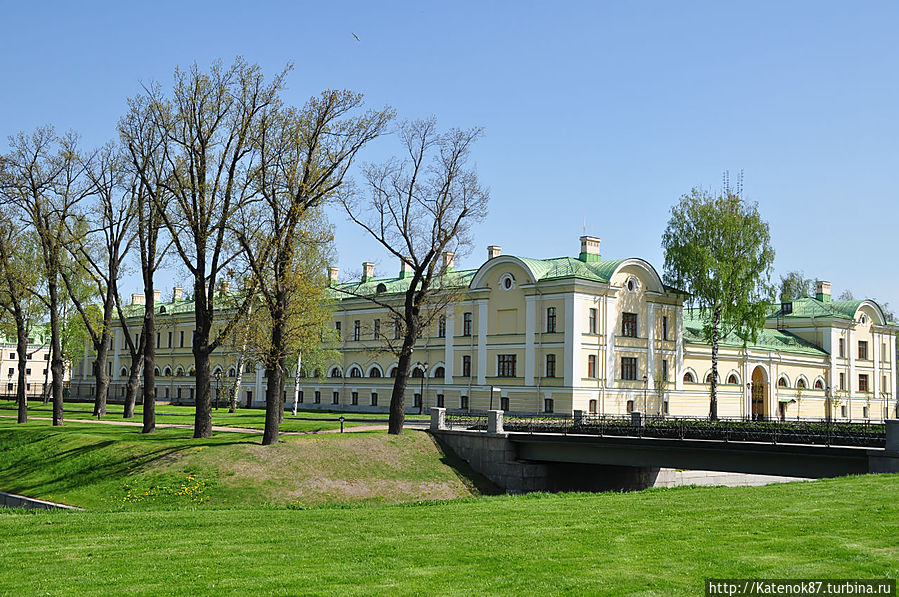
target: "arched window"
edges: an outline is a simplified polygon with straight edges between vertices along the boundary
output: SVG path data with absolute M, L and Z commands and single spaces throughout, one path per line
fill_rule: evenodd
M 819 379 L 818 381 L 817 379 L 814 385 L 814 389 L 819 390 L 824 390 L 824 385 L 823 381 Z
M 170 367 L 167 366 L 164 370 L 163 372 L 163 376 L 168 377 L 169 377 L 172 375 L 172 371 Z
M 693 373 L 691 372 L 686 372 L 683 377 L 684 384 L 685 383 L 695 383 L 695 379 Z
M 781 388 L 786 388 L 788 387 L 788 383 L 785 377 L 780 377 L 777 382 L 777 386 Z
M 390 369 L 389 376 L 389 377 L 394 378 L 397 376 L 397 367 L 393 367 Z
M 712 374 L 710 371 L 705 378 L 705 383 L 708 384 L 710 384 L 712 379 Z
M 735 374 L 730 374 L 727 380 L 727 384 L 735 385 L 739 383 L 739 382 Z
M 228 377 L 230 378 L 234 378 L 236 375 L 236 371 L 234 367 L 230 367 L 228 371 Z
M 176 368 L 175 375 L 176 377 L 180 377 L 184 376 L 184 372 L 183 368 L 179 366 L 179 367 Z
M 188 376 L 194 377 L 196 376 L 196 372 L 194 368 L 192 366 L 188 371 Z
M 368 377 L 373 378 L 380 378 L 382 377 L 382 373 L 380 369 L 378 367 L 374 366 L 369 371 Z
M 423 369 L 420 368 L 416 368 L 412 370 L 411 375 L 412 378 L 420 378 L 424 377 L 424 373 Z
M 154 367 L 154 374 L 157 378 L 158 377 L 161 375 L 160 371 L 158 367 Z
M 806 383 L 804 379 L 800 378 L 797 382 L 797 388 L 802 389 L 806 389 Z
M 340 378 L 343 376 L 341 371 L 339 367 L 335 366 L 331 370 L 329 374 L 329 377 L 334 378 Z
M 353 378 L 361 378 L 362 376 L 362 372 L 360 368 L 356 367 L 352 367 L 350 370 L 350 377 Z
M 120 372 L 122 377 L 125 377 L 129 375 L 128 371 L 126 367 L 122 367 L 121 372 Z
M 445 368 L 441 366 L 439 366 L 434 370 L 433 377 L 436 378 L 444 378 L 445 376 Z

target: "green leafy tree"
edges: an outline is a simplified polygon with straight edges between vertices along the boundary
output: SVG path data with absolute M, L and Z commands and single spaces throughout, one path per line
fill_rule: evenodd
M 689 293 L 688 304 L 699 308 L 703 323 L 703 331 L 712 348 L 712 367 L 709 416 L 713 421 L 717 419 L 718 352 L 720 339 L 735 331 L 743 338 L 754 340 L 762 326 L 774 289 L 770 282 L 775 250 L 771 247 L 769 227 L 758 212 L 757 204 L 749 204 L 729 189 L 717 195 L 695 188 L 671 208 L 671 217 L 663 235 L 662 244 L 665 254 L 664 274 L 666 282 Z
M 780 278 L 779 291 L 780 302 L 786 302 L 802 298 L 811 297 L 815 297 L 815 280 L 810 278 L 805 278 L 803 272 L 794 270 L 789 272 Z

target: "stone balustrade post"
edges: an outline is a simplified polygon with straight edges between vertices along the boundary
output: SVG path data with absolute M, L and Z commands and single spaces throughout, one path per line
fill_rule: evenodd
M 503 423 L 503 410 L 490 410 L 488 413 L 488 434 L 504 434 Z
M 446 409 L 438 407 L 431 407 L 431 413 L 430 430 L 433 431 L 446 430 Z
M 637 427 L 644 427 L 644 414 L 639 411 L 631 411 L 631 420 L 632 426 Z
M 889 419 L 885 421 L 886 433 L 886 439 L 885 450 L 892 452 L 899 452 L 899 419 Z

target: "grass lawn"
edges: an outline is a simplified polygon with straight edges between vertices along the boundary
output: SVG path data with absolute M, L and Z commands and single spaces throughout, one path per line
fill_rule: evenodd
M 265 508 L 215 510 L 0 513 L 0 535 L 5 555 L 0 560 L 0 594 L 31 595 L 157 594 L 216 595 L 220 594 L 301 595 L 439 594 L 702 595 L 704 578 L 878 578 L 899 576 L 899 476 L 881 475 L 755 487 L 662 489 L 627 494 L 502 496 L 415 505 L 329 507 L 304 510 Z
M 388 417 L 386 413 L 299 411 L 296 418 L 288 411 L 281 426 L 281 431 L 311 432 L 340 428 L 340 421 L 332 420 L 343 416 L 349 419 L 367 419 L 386 422 Z M 264 409 L 239 409 L 234 413 L 229 413 L 227 406 L 212 411 L 212 421 L 215 426 L 241 427 L 260 430 L 264 428 L 265 413 Z M 156 423 L 193 425 L 195 409 L 191 406 L 156 405 Z M 64 413 L 65 419 L 92 419 L 92 403 L 66 403 Z M 52 406 L 33 401 L 29 406 L 29 416 L 38 417 L 52 417 Z M 123 405 L 109 404 L 103 420 L 123 420 Z M 0 415 L 15 416 L 15 404 L 6 402 L 0 405 Z M 135 409 L 135 417 L 128 420 L 141 422 L 142 406 L 138 405 Z M 407 415 L 408 420 L 427 420 L 427 415 Z M 344 422 L 345 427 L 372 424 L 361 422 Z
M 190 430 L 168 428 L 144 436 L 138 428 L 89 423 L 71 423 L 55 428 L 47 421 L 32 421 L 22 426 L 0 418 L 0 490 L 98 510 L 127 510 L 318 505 L 332 503 L 390 503 L 427 499 L 447 499 L 474 495 L 481 480 L 461 475 L 426 432 L 409 430 L 400 436 L 388 436 L 384 431 L 296 436 L 287 436 L 276 446 L 262 447 L 259 434 L 219 433 L 210 439 L 194 440 Z

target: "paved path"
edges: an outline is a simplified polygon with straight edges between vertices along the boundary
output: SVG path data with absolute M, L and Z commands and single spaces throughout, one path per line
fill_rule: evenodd
M 76 419 L 65 419 L 65 422 L 80 423 L 86 423 L 142 427 L 142 422 L 118 420 Z M 213 426 L 212 431 L 217 432 L 223 432 L 257 434 L 262 434 L 264 430 L 251 428 L 222 426 Z M 350 426 L 344 428 L 343 432 L 355 432 L 379 430 L 386 430 L 388 426 L 386 422 L 381 424 Z M 308 435 L 326 433 L 342 433 L 338 427 L 334 429 L 307 431 L 281 431 L 279 435 Z M 193 425 L 166 423 L 157 423 L 155 428 L 168 428 L 193 429 Z M 427 421 L 406 420 L 404 427 L 416 427 L 420 428 L 426 425 Z M 52 418 L 30 416 L 28 420 L 52 421 Z M 17 418 L 13 415 L 0 415 L 0 418 Z

